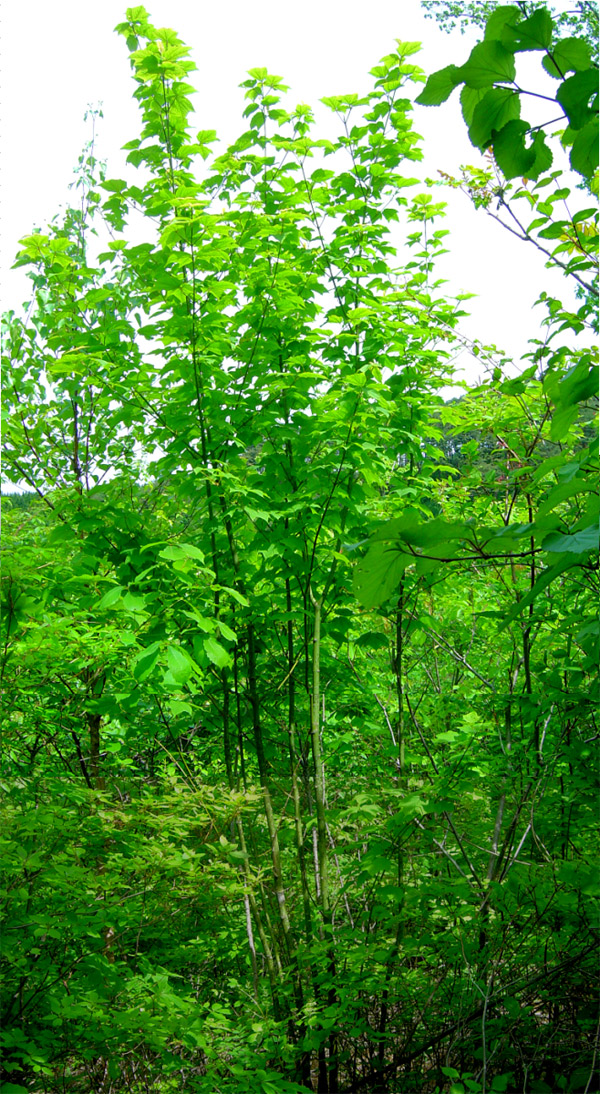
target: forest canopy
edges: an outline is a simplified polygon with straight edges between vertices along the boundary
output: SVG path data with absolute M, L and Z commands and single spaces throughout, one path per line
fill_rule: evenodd
M 79 160 L 72 202 L 43 229 L 23 237 L 15 265 L 29 270 L 32 304 L 3 318 L 2 666 L 4 753 L 2 776 L 2 1089 L 8 1094 L 176 1094 L 503 1094 L 589 1094 L 598 1088 L 598 567 L 597 314 L 598 68 L 590 30 L 598 8 L 580 4 L 574 21 L 527 2 L 477 5 L 482 40 L 433 74 L 419 68 L 419 43 L 401 41 L 371 69 L 371 91 L 325 98 L 339 135 L 320 137 L 310 105 L 289 106 L 283 79 L 257 67 L 246 75 L 242 135 L 224 152 L 214 151 L 215 132 L 192 130 L 193 61 L 190 48 L 141 7 L 130 8 L 116 30 L 128 52 L 142 128 L 127 145 L 127 177 L 113 178 L 95 153 L 95 129 Z M 472 343 L 484 379 L 470 387 L 453 373 L 466 297 L 449 295 L 435 264 L 452 242 L 443 224 L 446 188 L 458 189 L 521 248 L 532 247 L 564 275 L 565 302 L 541 286 L 528 351 L 516 370 L 483 342 Z M 414 101 L 440 113 L 456 91 L 474 152 L 461 174 L 426 184 L 414 177 L 423 144 L 411 121 Z M 545 124 L 527 117 L 536 89 L 521 84 L 521 55 L 533 55 L 554 89 Z M 473 4 L 436 4 L 443 25 L 468 17 Z

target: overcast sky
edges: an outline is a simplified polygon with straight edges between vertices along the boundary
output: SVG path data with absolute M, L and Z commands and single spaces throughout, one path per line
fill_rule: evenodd
M 125 18 L 126 4 L 118 0 L 26 0 L 7 0 L 2 11 L 2 242 L 2 308 L 17 308 L 30 295 L 23 271 L 9 271 L 20 237 L 36 226 L 42 227 L 66 200 L 74 166 L 90 131 L 82 119 L 88 104 L 102 103 L 104 116 L 99 128 L 98 155 L 108 160 L 108 177 L 123 177 L 125 156 L 120 146 L 138 135 L 139 123 L 125 42 L 112 28 Z M 451 62 L 461 64 L 477 37 L 443 34 L 435 22 L 424 18 L 418 0 L 303 0 L 298 5 L 279 0 L 231 0 L 203 4 L 196 0 L 151 0 L 145 5 L 155 26 L 171 26 L 191 49 L 198 68 L 189 79 L 196 87 L 194 128 L 218 130 L 222 148 L 246 127 L 241 116 L 244 104 L 239 85 L 249 67 L 264 66 L 290 84 L 289 106 L 301 101 L 316 105 L 321 96 L 366 90 L 370 85 L 369 69 L 394 48 L 395 39 L 423 41 L 422 53 L 411 59 L 428 73 Z M 542 309 L 531 310 L 541 287 L 570 299 L 561 275 L 544 270 L 544 259 L 534 248 L 518 242 L 481 212 L 475 212 L 463 195 L 437 189 L 435 198 L 449 200 L 449 253 L 439 271 L 449 282 L 449 292 L 474 291 L 479 297 L 468 304 L 473 316 L 461 324 L 466 335 L 497 345 L 518 361 L 530 337 L 538 335 Z M 456 94 L 441 108 L 415 108 L 415 129 L 425 137 L 426 173 L 457 173 L 461 163 L 478 163 L 480 155 L 469 143 Z M 477 377 L 477 364 L 472 360 L 468 374 Z M 531 57 L 535 73 L 540 59 Z

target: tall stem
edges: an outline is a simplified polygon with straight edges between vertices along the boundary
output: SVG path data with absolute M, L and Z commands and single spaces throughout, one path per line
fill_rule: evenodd
M 325 777 L 320 736 L 320 709 L 321 705 L 320 688 L 320 656 L 322 599 L 316 599 L 311 589 L 310 595 L 314 611 L 313 650 L 312 663 L 312 689 L 310 714 L 311 720 L 311 740 L 315 781 L 315 795 L 317 822 L 318 856 L 321 897 L 321 906 L 324 922 L 327 922 L 330 915 L 330 900 L 328 866 L 328 849 L 325 802 Z
M 288 691 L 288 740 L 291 783 L 294 809 L 296 846 L 300 876 L 307 946 L 312 942 L 312 918 L 306 864 L 304 828 L 302 821 L 302 817 L 297 765 L 295 695 L 294 668 L 295 670 L 293 624 L 291 616 L 292 605 L 291 584 L 288 577 L 286 581 L 287 633 Z
M 395 647 L 393 657 L 393 666 L 397 699 L 396 738 L 397 756 L 396 760 L 397 776 L 401 789 L 404 789 L 405 765 L 405 740 L 403 644 L 404 636 L 403 626 L 405 581 L 401 580 L 395 622 Z M 399 843 L 397 850 L 397 883 L 399 891 L 398 908 L 398 919 L 396 931 L 395 944 L 387 962 L 385 985 L 382 996 L 379 1026 L 380 1040 L 378 1048 L 378 1061 L 380 1070 L 384 1064 L 385 1042 L 384 1038 L 387 1027 L 389 1000 L 389 981 L 391 976 L 393 963 L 404 934 L 403 906 L 404 902 L 403 890 L 404 882 L 404 856 Z
M 335 983 L 336 979 L 336 966 L 333 939 L 333 923 L 329 879 L 329 853 L 326 818 L 325 772 L 321 746 L 320 733 L 321 700 L 320 669 L 321 625 L 323 597 L 316 598 L 310 587 L 310 598 L 314 610 L 312 672 L 312 692 L 310 708 L 311 728 L 311 740 L 315 782 L 315 797 L 317 820 L 317 843 L 318 869 L 320 880 L 320 897 L 323 931 L 325 937 L 329 984 L 327 1000 L 329 1008 L 334 1008 L 337 1002 Z M 337 1035 L 334 1026 L 329 1034 L 328 1049 L 327 1074 L 323 1076 L 323 1061 L 320 1057 L 319 1082 L 325 1094 L 337 1094 L 338 1087 Z

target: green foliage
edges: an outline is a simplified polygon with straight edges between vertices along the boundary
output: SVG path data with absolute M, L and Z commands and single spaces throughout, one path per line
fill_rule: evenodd
M 416 101 L 425 106 L 438 105 L 447 99 L 455 88 L 463 83 L 465 90 L 461 103 L 471 142 L 482 151 L 490 148 L 505 178 L 537 179 L 552 166 L 553 158 L 542 133 L 543 129 L 556 124 L 556 110 L 547 124 L 533 126 L 520 118 L 522 95 L 537 94 L 524 90 L 516 80 L 515 55 L 521 52 L 544 51 L 543 63 L 547 72 L 560 81 L 556 94 L 556 102 L 568 128 L 566 143 L 572 145 L 571 167 L 586 178 L 591 178 L 598 166 L 597 146 L 594 142 L 598 124 L 598 66 L 592 66 L 586 42 L 582 39 L 568 39 L 553 46 L 553 20 L 548 10 L 540 6 L 525 17 L 521 6 L 500 6 L 493 9 L 486 22 L 484 41 L 474 47 L 467 62 L 459 67 L 452 65 L 431 75 Z M 572 68 L 576 75 L 567 75 Z
M 572 184 L 561 169 L 550 170 L 556 156 L 564 151 L 548 140 L 553 136 L 561 136 L 561 146 L 570 147 L 571 168 L 584 177 L 583 188 L 598 193 L 598 67 L 591 63 L 588 43 L 583 39 L 558 39 L 548 9 L 539 7 L 527 15 L 522 5 L 494 7 L 485 24 L 485 39 L 475 46 L 467 63 L 461 67 L 451 65 L 431 75 L 416 101 L 425 106 L 441 104 L 463 83 L 460 97 L 462 112 L 472 144 L 487 156 L 482 166 L 463 166 L 460 179 L 440 171 L 442 184 L 461 189 L 472 201 L 511 233 L 547 255 L 547 265 L 558 267 L 575 281 L 577 294 L 588 302 L 578 318 L 597 329 L 598 213 L 596 203 L 573 212 Z M 525 91 L 516 80 L 515 55 L 524 51 L 543 51 L 545 71 L 560 81 L 555 98 L 567 125 L 559 135 L 546 132 L 559 120 L 554 116 L 545 124 L 533 126 L 521 117 L 521 98 L 526 95 L 546 101 L 550 97 L 541 91 Z M 523 215 L 519 206 L 530 210 L 534 218 Z M 510 181 L 520 176 L 520 184 Z
M 536 13 L 537 3 L 524 0 L 514 5 L 502 5 L 496 0 L 420 0 L 426 18 L 434 18 L 442 30 L 449 33 L 457 27 L 463 34 L 466 29 L 475 26 L 485 30 L 487 24 L 493 28 L 506 20 L 508 12 L 517 10 L 526 17 Z M 561 47 L 564 41 L 574 35 L 583 38 L 588 58 L 591 50 L 594 62 L 598 62 L 598 5 L 596 0 L 575 0 L 566 10 L 558 10 L 549 4 L 544 6 L 552 17 L 554 26 L 553 50 Z
M 127 146 L 131 175 L 110 180 L 89 144 L 76 171 L 77 206 L 23 241 L 17 264 L 29 267 L 33 294 L 30 312 L 5 316 L 3 452 L 7 480 L 32 492 L 4 500 L 1 659 L 4 734 L 2 883 L 4 972 L 2 1077 L 6 1090 L 258 1094 L 397 1088 L 414 1092 L 582 1088 L 593 1068 L 597 914 L 595 729 L 592 693 L 597 665 L 597 458 L 591 442 L 597 358 L 576 336 L 591 323 L 589 298 L 574 314 L 544 293 L 548 332 L 520 377 L 493 376 L 457 401 L 442 400 L 462 311 L 436 278 L 435 259 L 446 247 L 442 205 L 410 175 L 421 154 L 407 89 L 426 78 L 413 61 L 417 45 L 402 42 L 373 68 L 369 93 L 328 98 L 333 134 L 319 138 L 309 106 L 288 109 L 282 78 L 254 68 L 245 81 L 245 130 L 226 151 L 213 154 L 214 133 L 190 131 L 190 53 L 172 30 L 154 28 L 144 8 L 135 6 L 118 29 L 129 52 L 143 129 Z M 490 111 L 501 131 L 520 122 L 518 93 L 493 85 L 512 72 L 515 54 L 547 40 L 548 20 L 502 18 L 506 41 L 488 36 L 472 60 L 463 105 L 480 136 Z M 567 224 L 552 216 L 564 179 L 523 190 L 571 275 L 588 277 L 588 209 Z M 450 68 L 425 85 L 440 102 L 465 78 Z M 583 48 L 564 42 L 562 60 L 587 79 Z M 586 87 L 560 93 L 575 122 Z M 490 185 L 484 171 L 476 179 L 483 204 Z

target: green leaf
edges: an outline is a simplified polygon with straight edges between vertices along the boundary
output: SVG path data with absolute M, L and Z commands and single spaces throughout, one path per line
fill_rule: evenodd
M 464 120 L 467 126 L 472 125 L 475 110 L 477 106 L 488 93 L 488 89 L 484 88 L 475 89 L 465 86 L 461 89 L 460 97 L 462 112 Z
M 487 20 L 484 33 L 484 39 L 495 39 L 502 42 L 502 36 L 506 27 L 513 26 L 522 18 L 522 13 L 520 9 L 513 5 L 500 5 L 492 11 Z M 455 1077 L 459 1077 L 457 1072 Z
M 204 553 L 200 549 L 193 545 L 185 543 L 180 545 L 181 549 L 186 557 L 189 557 L 203 562 L 205 558 Z
M 137 656 L 134 662 L 133 675 L 136 680 L 141 683 L 148 677 L 154 668 L 158 660 L 160 653 L 160 642 L 154 642 Z
M 493 88 L 485 93 L 483 97 L 474 108 L 472 122 L 469 128 L 469 137 L 473 145 L 483 150 L 489 145 L 493 133 L 503 128 L 510 121 L 520 117 L 520 99 L 518 94 L 511 89 L 503 88 Z
M 415 509 L 407 508 L 403 516 L 387 523 L 374 534 L 371 541 L 373 545 L 378 546 L 384 543 L 388 549 L 392 546 L 398 551 L 406 550 L 407 562 L 419 562 L 420 555 L 412 552 L 414 548 L 422 548 L 428 556 L 432 556 L 432 566 L 424 569 L 435 568 L 439 559 L 456 557 L 455 540 L 471 541 L 472 529 L 468 524 L 461 522 L 448 522 L 444 518 L 424 519 Z M 368 560 L 371 551 L 363 561 Z
M 562 107 L 569 120 L 570 127 L 575 130 L 581 129 L 593 115 L 589 105 L 590 97 L 598 93 L 598 73 L 596 69 L 589 69 L 579 72 L 563 81 L 557 92 L 556 99 Z
M 239 604 L 245 607 L 249 606 L 249 599 L 241 593 L 236 588 L 225 586 L 219 586 L 216 588 L 219 588 Z
M 203 639 L 203 646 L 205 651 L 211 662 L 221 669 L 229 666 L 231 662 L 231 657 L 227 651 L 217 640 L 214 636 L 208 636 Z
M 169 561 L 180 561 L 186 557 L 185 553 L 180 545 L 170 545 L 159 552 L 159 557 Z
M 110 193 L 120 193 L 125 190 L 127 190 L 128 184 L 123 180 L 107 180 L 101 183 L 101 188 Z
M 142 612 L 145 610 L 146 602 L 146 598 L 143 596 L 135 595 L 130 592 L 127 592 L 123 599 L 123 605 L 126 610 L 132 612 Z
M 572 146 L 570 154 L 570 162 L 573 169 L 586 178 L 592 178 L 599 164 L 599 125 L 598 116 L 591 120 L 578 131 Z
M 499 42 L 494 40 L 481 42 L 474 47 L 467 62 L 459 71 L 459 79 L 472 88 L 480 88 L 490 86 L 497 82 L 513 81 L 516 73 L 514 55 Z
M 579 407 L 575 404 L 570 406 L 563 406 L 554 413 L 552 418 L 550 432 L 551 441 L 563 442 L 573 424 L 578 420 L 579 414 Z
M 566 373 L 558 385 L 551 385 L 549 376 L 546 386 L 552 400 L 558 407 L 569 407 L 585 401 L 596 396 L 598 391 L 599 371 L 598 366 L 587 353 L 575 366 Z M 553 440 L 560 440 L 560 436 L 551 435 Z
M 524 142 L 524 136 L 530 129 L 529 123 L 523 120 L 514 120 L 507 123 L 494 137 L 492 144 L 494 157 L 500 169 L 508 180 L 518 176 L 526 176 L 529 169 L 533 167 L 536 157 L 535 152 L 531 149 L 527 149 Z
M 542 544 L 543 550 L 558 553 L 570 552 L 577 554 L 584 554 L 589 551 L 598 550 L 600 542 L 600 532 L 597 523 L 572 534 L 554 534 L 546 538 Z
M 545 228 L 539 231 L 538 234 L 542 239 L 561 239 L 569 229 L 570 225 L 569 221 L 563 220 L 551 223 Z
M 159 557 L 172 561 L 180 561 L 185 558 L 192 558 L 203 562 L 205 557 L 202 551 L 193 545 L 187 544 L 175 544 L 167 547 L 159 553 Z
M 388 544 L 379 543 L 370 548 L 366 556 L 356 567 L 353 580 L 353 592 L 365 607 L 374 608 L 383 603 L 397 587 L 400 579 L 407 565 L 412 561 L 411 556 Z
M 517 24 L 506 27 L 502 37 L 503 44 L 514 51 L 534 51 L 545 50 L 550 46 L 552 38 L 553 22 L 551 15 L 545 8 L 538 8 L 532 15 Z
M 109 608 L 115 605 L 120 599 L 123 590 L 121 586 L 116 586 L 112 588 L 103 596 L 98 605 L 98 609 L 101 610 Z
M 74 529 L 64 524 L 60 524 L 51 531 L 48 538 L 48 542 L 52 544 L 72 542 L 76 537 L 76 533 Z
M 547 72 L 554 78 L 563 78 L 568 71 L 584 71 L 590 67 L 591 61 L 589 46 L 582 38 L 567 38 L 558 42 L 544 59 L 542 63 Z
M 174 717 L 180 714 L 186 714 L 193 715 L 193 707 L 189 702 L 182 700 L 170 700 L 168 705 L 171 713 Z
M 167 648 L 167 665 L 174 679 L 177 684 L 185 684 L 193 672 L 193 665 L 188 655 L 180 647 L 169 644 Z
M 383 649 L 389 648 L 390 642 L 389 638 L 384 634 L 380 632 L 373 632 L 371 631 L 358 637 L 355 643 L 356 648 Z
M 553 155 L 551 150 L 546 143 L 544 134 L 542 130 L 538 130 L 534 134 L 530 149 L 534 154 L 534 159 L 533 164 L 529 167 L 525 176 L 532 180 L 538 179 L 540 175 L 549 170 L 553 161 Z
M 448 99 L 455 87 L 462 82 L 461 71 L 458 67 L 452 64 L 430 75 L 422 92 L 414 101 L 420 105 L 426 106 L 439 105 Z

